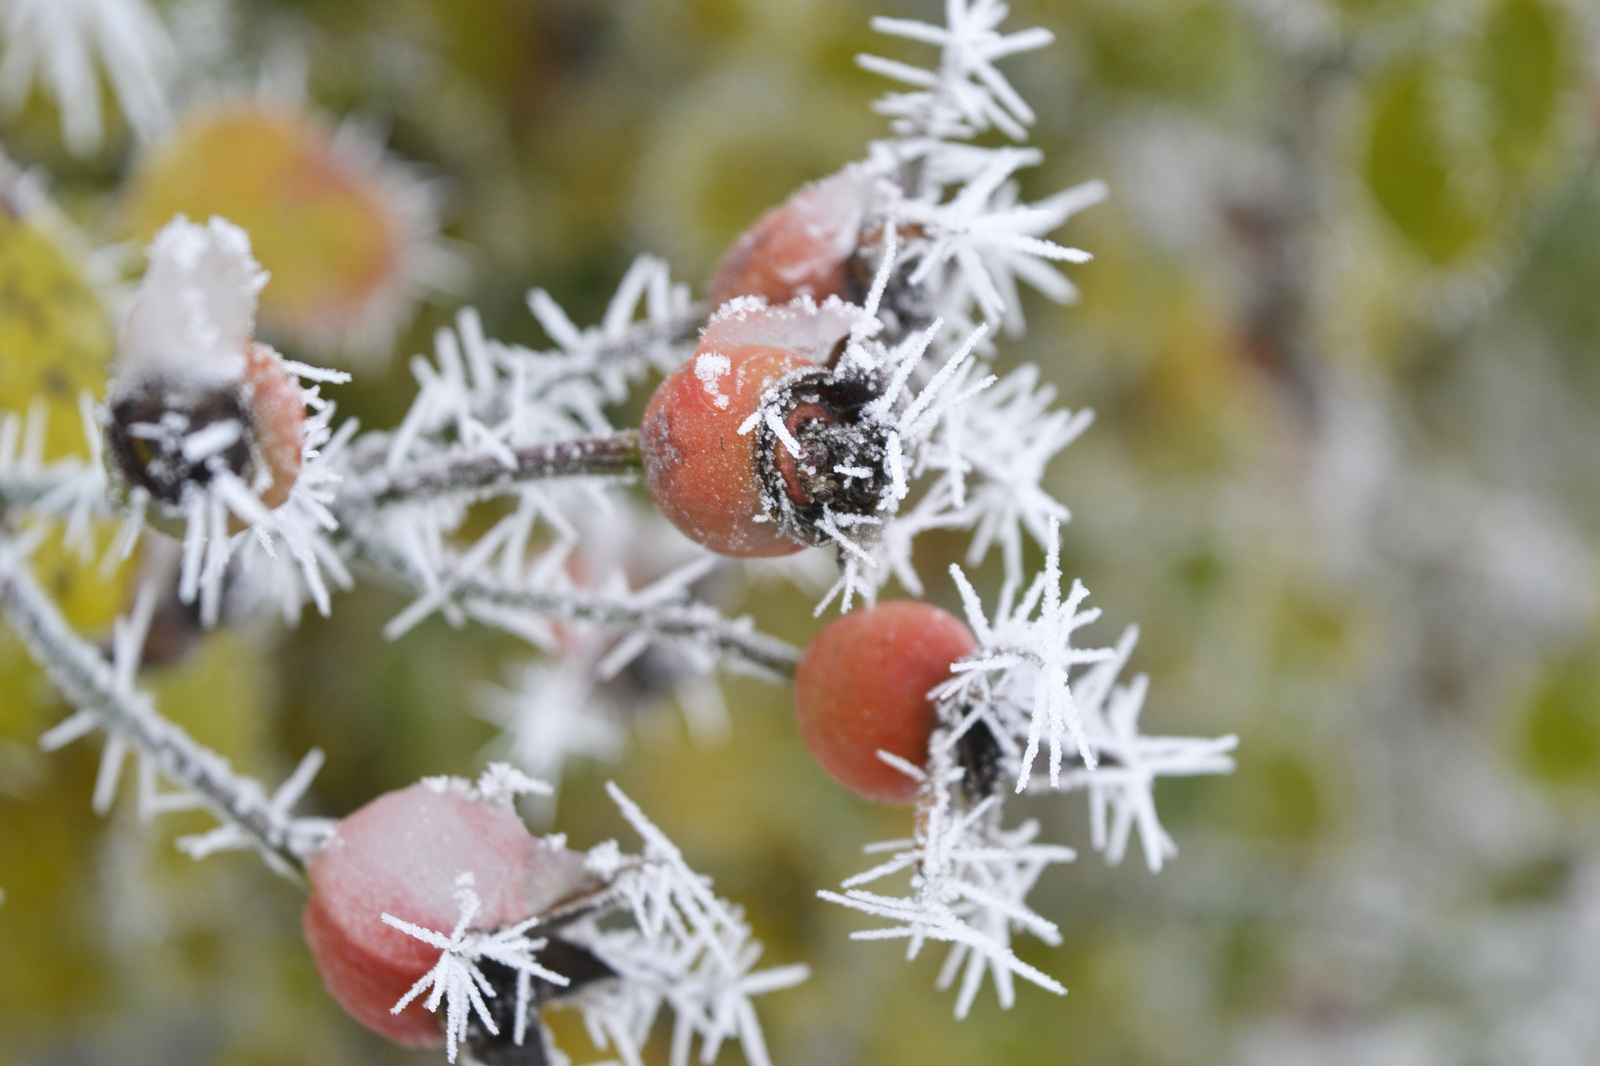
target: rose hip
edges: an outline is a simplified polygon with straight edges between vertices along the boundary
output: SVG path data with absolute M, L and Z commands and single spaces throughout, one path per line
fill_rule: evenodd
M 798 668 L 794 692 L 800 735 L 813 755 L 834 780 L 864 797 L 890 803 L 908 803 L 917 795 L 917 781 L 877 757 L 880 749 L 920 767 L 926 762 L 928 742 L 938 720 L 928 692 L 951 676 L 951 665 L 977 647 L 973 636 L 961 621 L 937 607 L 917 601 L 890 601 L 842 615 L 818 632 L 807 645 Z

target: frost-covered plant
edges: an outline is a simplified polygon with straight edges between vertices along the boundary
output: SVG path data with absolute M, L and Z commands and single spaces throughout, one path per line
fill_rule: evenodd
M 250 846 L 287 877 L 311 885 L 306 930 L 329 990 L 363 1023 L 400 1042 L 439 1044 L 490 1063 L 544 1060 L 543 1009 L 578 1008 L 596 1044 L 635 1064 L 663 1006 L 675 1015 L 671 1061 L 685 1064 L 696 1036 L 705 1062 L 730 1038 L 757 1064 L 767 1056 L 750 997 L 803 980 L 803 965 L 754 970 L 760 950 L 743 918 L 615 785 L 610 793 L 645 845 L 631 856 L 612 843 L 574 853 L 562 837 L 532 838 L 512 812 L 512 797 L 554 788 L 499 763 L 476 784 L 444 777 L 383 797 L 340 822 L 293 814 L 322 758 L 314 751 L 276 791 L 238 773 L 166 719 L 136 683 L 158 589 L 148 585 L 115 633 L 110 657 L 71 630 L 27 563 L 54 526 L 87 558 L 95 519 L 120 521 L 108 559 L 126 558 L 144 536 L 181 538 L 175 593 L 209 628 L 265 595 L 292 625 L 306 601 L 323 614 L 361 572 L 408 590 L 413 599 L 384 629 L 394 639 L 434 614 L 506 630 L 544 651 L 549 662 L 514 669 L 512 689 L 491 689 L 483 712 L 506 728 L 503 753 L 555 783 L 569 754 L 611 755 L 626 738 L 614 707 L 674 691 L 712 733 L 725 712 L 710 676 L 719 669 L 792 679 L 803 652 L 717 610 L 709 585 L 739 557 L 830 549 L 837 567 L 816 612 L 873 605 L 891 580 L 921 596 L 914 543 L 928 529 L 970 530 L 970 563 L 1000 546 L 1005 578 L 992 616 L 960 568 L 952 568 L 971 631 L 902 702 L 915 743 L 900 752 L 870 750 L 916 799 L 911 838 L 868 848 L 892 857 L 824 897 L 891 923 L 857 936 L 952 943 L 941 986 L 963 975 L 955 1011 L 965 1016 L 987 972 L 1006 1006 L 1018 976 L 1057 993 L 1061 984 L 1010 951 L 1016 931 L 1058 942 L 1060 932 L 1025 899 L 1043 871 L 1074 853 L 1040 840 L 1037 821 L 1005 828 L 1002 803 L 1018 792 L 1087 791 L 1095 846 L 1116 862 L 1136 830 L 1152 871 L 1175 851 L 1156 815 L 1151 790 L 1158 776 L 1227 772 L 1233 741 L 1144 736 L 1137 729 L 1146 680 L 1118 683 L 1135 631 L 1111 648 L 1078 648 L 1075 635 L 1095 619 L 1079 583 L 1063 594 L 1058 531 L 1068 512 L 1040 484 L 1049 462 L 1089 424 L 1089 414 L 1058 409 L 1034 366 L 992 371 L 990 325 L 1022 331 L 1019 280 L 1060 301 L 1076 292 L 1052 264 L 1089 258 L 1046 237 L 1105 191 L 1094 181 L 1032 204 L 1019 203 L 1014 174 L 1041 159 L 1033 149 L 977 143 L 991 129 L 1020 143 L 1034 115 L 994 64 L 1050 42 L 1046 30 L 1001 33 L 1002 3 L 949 0 L 945 26 L 879 18 L 876 29 L 940 49 L 933 70 L 870 56 L 861 63 L 910 87 L 879 102 L 893 130 L 858 162 L 769 213 L 735 247 L 712 283 L 718 306 L 698 305 L 656 258 L 636 261 L 598 325 L 581 329 L 541 290 L 528 305 L 557 347 L 543 352 L 490 339 L 470 308 L 412 366 L 418 395 L 392 431 L 339 425 L 319 386 L 346 376 L 283 359 L 253 337 L 257 294 L 266 282 L 243 231 L 224 220 L 174 220 L 159 235 L 121 336 L 109 395 L 83 407 L 90 457 L 43 463 L 38 418 L 0 423 L 0 607 L 78 710 L 44 736 L 46 748 L 105 732 L 96 809 L 109 806 L 126 756 L 138 759 L 141 814 L 204 806 L 221 825 L 183 844 L 194 855 Z M 662 513 L 704 547 L 675 558 L 619 486 L 642 475 Z M 664 374 L 639 432 L 611 425 L 614 406 L 652 374 Z M 1024 573 L 1024 532 L 1047 552 L 1043 573 Z M 487 530 L 468 520 L 473 503 L 500 501 Z M 631 693 L 598 691 L 646 663 Z M 902 894 L 862 886 L 908 875 Z

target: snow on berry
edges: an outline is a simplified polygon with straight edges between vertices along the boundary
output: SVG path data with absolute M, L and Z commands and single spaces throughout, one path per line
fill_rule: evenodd
M 592 883 L 581 856 L 554 842 L 532 837 L 507 802 L 494 801 L 451 779 L 433 779 L 380 797 L 338 823 L 324 851 L 308 864 L 312 890 L 304 912 L 304 931 L 327 989 L 357 1021 L 404 1046 L 434 1046 L 445 1041 L 439 1023 L 407 995 L 439 962 L 439 945 L 387 920 L 385 916 L 458 942 L 468 933 L 489 933 L 519 925 Z M 458 928 L 464 912 L 460 881 L 470 875 L 474 903 L 463 927 Z M 393 1009 L 404 997 L 406 1005 L 396 1014 Z
M 270 348 L 253 340 L 257 294 L 268 279 L 251 255 L 248 235 L 219 217 L 201 227 L 180 216 L 163 229 L 149 248 L 150 265 L 122 330 L 106 413 L 106 444 L 137 523 L 152 506 L 158 524 L 185 531 L 180 593 L 184 602 L 200 601 L 202 619 L 208 626 L 218 619 L 223 579 L 236 548 L 249 545 L 266 557 L 287 614 L 296 613 L 303 589 L 325 613 L 329 602 L 322 571 L 343 585 L 349 578 L 324 536 L 335 525 L 327 506 L 336 477 L 319 458 L 332 410 L 314 388 L 302 388 L 299 379 L 336 383 L 349 376 L 284 360 Z M 275 567 L 277 538 L 287 545 L 297 567 Z M 236 526 L 249 527 L 254 536 L 236 536 Z

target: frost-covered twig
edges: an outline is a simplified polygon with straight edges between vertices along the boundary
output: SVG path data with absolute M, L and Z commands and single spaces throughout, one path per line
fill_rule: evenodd
M 394 469 L 384 468 L 347 480 L 338 496 L 338 511 L 348 511 L 359 507 L 423 501 L 443 496 L 468 497 L 503 493 L 522 483 L 554 478 L 584 476 L 634 476 L 641 468 L 638 431 L 626 430 L 608 435 L 547 440 L 508 449 L 466 451 L 410 463 Z
M 633 928 L 612 929 L 592 919 L 563 934 L 591 949 L 620 979 L 590 986 L 573 997 L 597 1046 L 614 1048 L 629 1066 L 639 1066 L 641 1049 L 663 1004 L 671 1008 L 675 1017 L 670 1063 L 674 1066 L 688 1066 L 693 1040 L 701 1041 L 700 1063 L 713 1063 L 724 1041 L 738 1039 L 750 1066 L 770 1066 L 765 1039 L 750 998 L 801 983 L 810 973 L 804 964 L 754 970 L 763 950 L 737 908 L 712 893 L 710 879 L 692 870 L 676 847 L 619 788 L 608 783 L 608 793 L 646 843 L 642 856 L 626 856 L 613 841 L 590 850 L 588 868 L 613 885 L 616 900 L 633 918 Z
M 133 621 L 120 626 L 114 664 L 74 632 L 26 568 L 27 544 L 0 540 L 0 609 L 67 699 L 79 710 L 48 732 L 40 743 L 52 750 L 102 727 L 108 734 L 97 790 L 97 805 L 105 807 L 119 775 L 122 761 L 130 748 L 255 846 L 276 871 L 297 879 L 303 872 L 303 859 L 319 845 L 327 826 L 319 820 L 293 818 L 287 810 L 309 781 L 309 774 L 299 772 L 272 798 L 260 783 L 233 770 L 225 758 L 206 748 L 158 713 L 149 697 L 133 688 L 150 603 L 148 599 Z M 173 807 L 171 797 L 158 797 L 155 806 Z
M 677 640 L 702 648 L 729 664 L 745 666 L 765 675 L 792 676 L 799 659 L 799 651 L 785 642 L 756 631 L 748 619 L 730 619 L 709 605 L 698 602 L 641 603 L 630 597 L 573 588 L 542 588 L 528 583 L 493 580 L 474 575 L 452 578 L 446 575 L 443 589 L 394 546 L 358 530 L 344 529 L 341 536 L 356 558 L 423 594 L 437 596 L 471 611 L 475 608 L 529 613 L 541 617 L 585 622 Z

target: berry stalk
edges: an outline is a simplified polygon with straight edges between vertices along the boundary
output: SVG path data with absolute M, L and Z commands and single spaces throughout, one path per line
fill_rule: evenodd
M 610 435 L 543 441 L 502 452 L 481 452 L 452 456 L 410 464 L 397 469 L 374 471 L 348 481 L 340 493 L 339 508 L 346 511 L 369 506 L 382 506 L 458 494 L 477 495 L 503 492 L 520 483 L 553 478 L 581 476 L 633 476 L 643 470 L 638 431 L 624 430 Z

